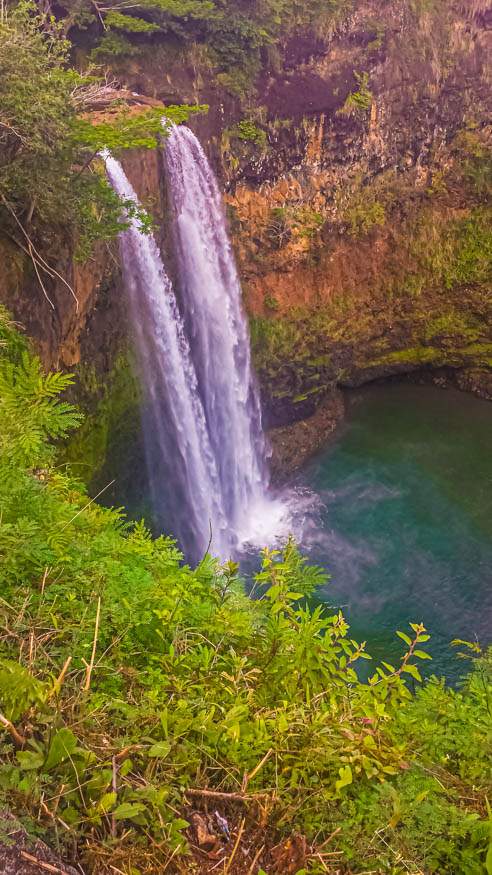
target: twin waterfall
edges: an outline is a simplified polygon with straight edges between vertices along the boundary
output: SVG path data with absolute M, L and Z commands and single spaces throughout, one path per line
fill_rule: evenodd
M 146 395 L 143 414 L 143 424 L 148 472 L 156 520 L 176 536 L 189 561 L 197 562 L 209 548 L 222 559 L 229 558 L 276 507 L 266 496 L 265 446 L 261 425 L 260 403 L 251 367 L 248 325 L 241 305 L 241 289 L 228 236 L 219 188 L 201 146 L 187 127 L 173 127 L 166 143 L 164 158 L 171 211 L 179 304 L 153 236 L 142 232 L 138 218 L 132 218 L 130 227 L 120 234 L 121 260 L 138 355 L 138 362 Z M 138 203 L 136 195 L 120 164 L 106 153 L 106 168 L 112 186 L 122 198 Z

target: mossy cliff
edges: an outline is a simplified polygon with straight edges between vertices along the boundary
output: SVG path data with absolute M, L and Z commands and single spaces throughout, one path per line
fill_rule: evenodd
M 333 3 L 333 13 L 319 18 L 298 9 L 290 25 L 280 24 L 275 44 L 257 48 L 253 65 L 244 56 L 227 66 L 188 22 L 180 36 L 162 33 L 136 38 L 138 49 L 113 53 L 105 59 L 113 72 L 135 92 L 172 103 L 207 103 L 210 109 L 192 121 L 221 180 L 242 279 L 268 423 L 278 426 L 309 415 L 334 389 L 424 368 L 455 379 L 461 387 L 491 398 L 490 266 L 491 262 L 491 7 L 487 0 L 391 0 L 383 5 L 375 0 Z M 56 308 L 48 306 L 29 264 L 4 241 L 7 268 L 0 295 L 38 344 L 47 365 L 79 370 L 85 375 L 79 395 L 99 435 L 92 471 L 103 471 L 122 395 L 134 409 L 135 387 L 126 363 L 129 335 L 116 247 L 100 246 L 89 265 L 73 265 L 70 255 L 52 244 L 51 254 L 76 291 L 78 307 L 56 277 L 47 286 Z M 143 201 L 155 214 L 162 244 L 166 247 L 166 194 L 159 154 L 134 152 L 125 159 L 126 171 Z M 81 35 L 78 48 L 81 64 L 88 53 Z M 121 392 L 126 373 L 129 390 Z

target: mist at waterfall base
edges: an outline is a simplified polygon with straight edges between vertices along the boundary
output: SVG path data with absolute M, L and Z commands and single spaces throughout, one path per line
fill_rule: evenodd
M 303 513 L 299 533 L 303 553 L 328 570 L 332 578 L 317 595 L 318 600 L 343 610 L 356 640 L 367 640 L 368 651 L 375 657 L 399 659 L 402 643 L 395 635 L 395 629 L 409 632 L 408 622 L 423 622 L 432 634 L 428 647 L 434 661 L 422 663 L 424 671 L 456 679 L 469 668 L 468 662 L 458 660 L 450 643 L 453 638 L 492 643 L 492 456 L 489 443 L 492 432 L 492 404 L 457 391 L 402 383 L 364 388 L 350 394 L 346 421 L 334 438 L 295 478 L 294 488 L 316 492 L 320 502 L 314 512 Z

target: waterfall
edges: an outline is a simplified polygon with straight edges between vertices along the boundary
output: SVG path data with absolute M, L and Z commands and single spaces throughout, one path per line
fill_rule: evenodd
M 142 381 L 146 395 L 144 407 L 143 426 L 149 480 L 157 518 L 164 519 L 192 562 L 198 560 L 205 552 L 212 530 L 214 551 L 225 558 L 230 554 L 231 538 L 222 505 L 221 485 L 188 344 L 170 280 L 165 271 L 158 248 L 153 237 L 142 232 L 138 218 L 133 217 L 129 228 L 120 234 L 120 253 Z M 124 199 L 139 204 L 136 195 L 119 163 L 109 155 L 105 155 L 107 173 L 113 188 Z
M 241 289 L 224 215 L 221 193 L 201 145 L 188 127 L 174 126 L 166 142 L 164 156 L 173 221 L 173 235 L 176 257 L 181 309 L 185 322 L 212 449 L 216 460 L 225 516 L 234 532 L 247 538 L 252 516 L 260 513 L 264 502 L 267 479 L 259 397 L 251 367 L 248 323 L 242 308 Z
M 170 199 L 180 307 L 153 235 L 144 232 L 137 216 L 130 216 L 130 226 L 120 234 L 121 261 L 145 397 L 143 423 L 148 475 L 157 523 L 176 536 L 189 561 L 198 561 L 211 543 L 212 552 L 226 560 L 246 541 L 267 543 L 267 529 L 275 533 L 284 515 L 283 505 L 267 495 L 266 456 L 258 392 L 252 371 L 248 327 L 241 300 L 241 289 L 225 222 L 219 188 L 200 144 L 188 128 L 173 127 L 166 146 L 164 156 Z M 138 206 L 138 199 L 120 164 L 106 152 L 106 169 L 112 186 L 123 199 Z

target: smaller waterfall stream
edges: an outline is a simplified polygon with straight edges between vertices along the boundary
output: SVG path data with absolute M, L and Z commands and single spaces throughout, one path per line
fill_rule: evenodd
M 128 295 L 142 381 L 147 395 L 143 422 L 149 478 L 155 511 L 170 521 L 172 529 L 191 558 L 196 559 L 206 550 L 211 527 L 214 548 L 221 555 L 228 555 L 230 544 L 226 520 L 221 507 L 220 484 L 197 386 L 195 372 L 171 283 L 164 268 L 158 248 L 152 236 L 141 232 L 138 219 L 133 218 L 129 228 L 120 235 L 120 250 L 125 283 Z M 138 203 L 136 195 L 119 163 L 106 154 L 106 169 L 112 185 L 121 198 Z
M 120 236 L 120 253 L 145 396 L 143 424 L 149 481 L 157 520 L 177 537 L 189 561 L 200 560 L 211 538 L 211 551 L 223 559 L 229 558 L 243 542 L 268 543 L 268 530 L 275 534 L 284 515 L 283 504 L 267 496 L 267 478 L 259 399 L 251 368 L 248 326 L 241 304 L 241 290 L 226 229 L 219 189 L 198 141 L 187 128 L 173 128 L 167 147 L 166 163 L 174 221 L 174 233 L 181 298 L 182 314 L 177 306 L 175 294 L 154 238 L 142 231 L 137 217 Z M 115 191 L 123 198 L 138 204 L 137 197 L 120 164 L 108 154 L 104 155 L 108 176 Z

